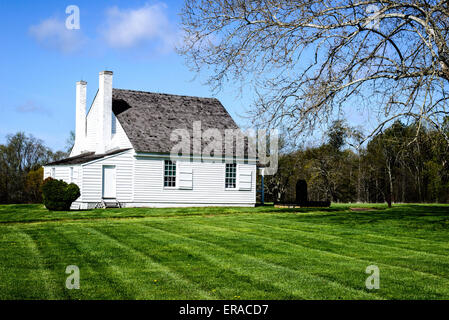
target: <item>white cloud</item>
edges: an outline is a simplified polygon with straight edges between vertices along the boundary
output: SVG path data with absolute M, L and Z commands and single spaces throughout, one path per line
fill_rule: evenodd
M 16 107 L 16 111 L 20 113 L 30 113 L 43 115 L 47 115 L 47 116 L 51 115 L 51 111 L 48 109 L 37 104 L 33 101 L 29 100 L 23 104 Z
M 29 30 L 31 35 L 35 38 L 38 43 L 45 47 L 52 49 L 56 49 L 64 53 L 72 53 L 82 48 L 85 43 L 85 39 L 80 30 L 70 30 L 66 28 L 65 21 L 54 18 L 48 18 L 37 25 L 31 26 Z
M 146 5 L 137 9 L 120 9 L 116 6 L 108 9 L 106 13 L 107 17 L 107 22 L 103 27 L 102 34 L 108 45 L 115 48 L 129 48 L 141 45 L 149 45 L 163 51 L 169 51 L 173 49 L 178 38 L 175 26 L 170 21 L 165 12 L 166 4 L 158 3 L 160 4 Z

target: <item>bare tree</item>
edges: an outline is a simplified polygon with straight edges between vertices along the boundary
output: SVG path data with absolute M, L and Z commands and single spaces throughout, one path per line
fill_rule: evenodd
M 228 80 L 250 84 L 258 94 L 251 114 L 258 123 L 270 126 L 277 126 L 282 123 L 294 136 L 331 121 L 354 107 L 377 114 L 376 128 L 367 133 L 366 139 L 379 132 L 387 125 L 399 119 L 433 126 L 442 132 L 441 127 L 443 117 L 448 114 L 449 50 L 448 46 L 449 12 L 447 1 L 413 0 L 380 1 L 358 0 L 268 0 L 262 1 L 240 0 L 186 0 L 182 15 L 182 24 L 185 35 L 184 45 L 178 50 L 187 57 L 188 64 L 197 71 L 207 68 L 213 71 L 208 83 L 218 90 Z

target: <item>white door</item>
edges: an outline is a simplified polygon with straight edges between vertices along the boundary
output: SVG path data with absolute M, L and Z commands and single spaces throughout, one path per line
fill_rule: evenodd
M 103 198 L 116 198 L 116 170 L 115 166 L 105 166 L 107 165 L 103 166 Z

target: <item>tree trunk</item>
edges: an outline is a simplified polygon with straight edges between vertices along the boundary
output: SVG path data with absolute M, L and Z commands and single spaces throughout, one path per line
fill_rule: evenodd
M 361 161 L 360 152 L 359 150 L 358 157 L 358 170 L 357 187 L 357 202 L 361 202 Z
M 393 186 L 392 177 L 391 166 L 389 162 L 387 165 L 387 169 L 389 180 L 389 189 L 387 195 L 387 199 L 388 207 L 390 208 L 392 207 L 393 197 Z
M 402 172 L 402 202 L 404 203 L 406 202 L 405 197 L 405 193 L 406 185 L 405 180 L 406 176 L 404 172 Z

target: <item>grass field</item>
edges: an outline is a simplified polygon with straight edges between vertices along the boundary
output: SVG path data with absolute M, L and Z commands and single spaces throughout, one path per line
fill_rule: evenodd
M 0 299 L 449 299 L 449 206 L 398 205 L 390 209 L 378 205 L 375 211 L 352 212 L 347 205 L 335 205 L 329 209 L 278 209 L 271 207 L 241 208 L 137 209 L 111 209 L 70 213 L 64 212 L 51 213 L 38 205 L 0 205 Z M 65 270 L 68 265 L 77 265 L 80 270 L 80 290 L 68 290 L 65 286 L 66 277 Z M 377 265 L 380 270 L 380 290 L 365 289 L 366 268 L 370 265 Z

